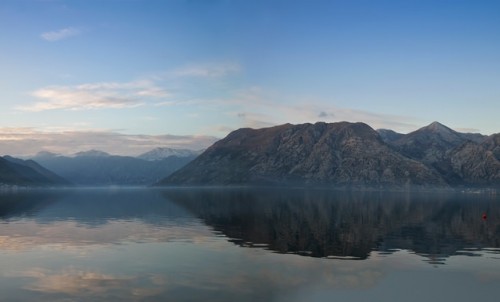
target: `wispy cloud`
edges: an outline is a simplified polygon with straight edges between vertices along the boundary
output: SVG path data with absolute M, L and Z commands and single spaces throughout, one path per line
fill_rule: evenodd
M 214 78 L 222 77 L 239 72 L 241 69 L 240 65 L 235 63 L 229 63 L 216 63 L 195 65 L 191 65 L 175 70 L 174 73 L 176 76 L 185 77 L 191 77 Z
M 111 82 L 91 83 L 73 86 L 51 86 L 39 89 L 33 92 L 32 96 L 42 100 L 42 101 L 19 107 L 17 109 L 25 111 L 41 111 L 58 109 L 75 110 L 97 109 L 108 108 L 127 108 L 140 106 L 144 104 L 144 100 L 148 98 L 164 98 L 169 96 L 168 92 L 151 81 L 147 80 L 136 81 L 123 83 L 115 82 Z
M 223 62 L 188 66 L 183 68 L 172 70 L 164 74 L 152 75 L 140 80 L 125 82 L 100 82 L 66 86 L 56 85 L 39 88 L 29 94 L 40 101 L 16 107 L 19 110 L 36 112 L 61 109 L 68 110 L 81 110 L 115 108 L 131 108 L 141 106 L 148 102 L 155 106 L 170 106 L 179 104 L 190 105 L 198 101 L 193 100 L 191 82 L 193 77 L 208 80 L 227 76 L 240 70 L 240 66 L 236 63 L 227 63 Z M 174 101 L 170 92 L 164 86 L 176 87 L 180 97 Z
M 58 30 L 45 32 L 40 35 L 41 38 L 47 41 L 53 42 L 65 39 L 76 36 L 82 33 L 82 30 L 74 27 L 68 27 L 66 28 L 60 29 Z
M 400 132 L 407 132 L 412 131 L 422 126 L 422 122 L 412 117 L 386 114 L 355 109 L 339 107 L 331 103 L 323 100 L 311 98 L 303 98 L 283 95 L 278 93 L 272 93 L 259 87 L 254 87 L 236 92 L 233 97 L 222 101 L 222 106 L 231 106 L 238 111 L 228 111 L 227 113 L 238 119 L 240 127 L 250 127 L 254 128 L 265 127 L 287 123 L 313 123 L 318 121 L 331 122 L 347 121 L 354 122 L 363 122 L 368 124 L 375 129 L 382 128 L 386 128 L 393 129 Z
M 51 129 L 54 131 L 46 132 L 31 128 L 0 128 L 0 154 L 18 156 L 24 157 L 33 155 L 43 150 L 66 155 L 74 154 L 79 151 L 84 151 L 93 149 L 100 150 L 113 154 L 122 155 L 135 156 L 148 151 L 157 147 L 186 148 L 187 149 L 198 150 L 206 148 L 215 142 L 217 138 L 212 136 L 196 135 L 187 135 L 183 136 L 175 135 L 131 135 L 110 131 L 75 131 L 60 129 Z
M 456 129 L 452 129 L 459 132 L 468 133 L 479 133 L 480 131 L 479 129 L 475 128 L 454 128 Z

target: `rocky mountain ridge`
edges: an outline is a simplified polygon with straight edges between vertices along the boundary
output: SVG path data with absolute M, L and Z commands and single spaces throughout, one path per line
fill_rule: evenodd
M 351 123 L 347 122 L 327 123 L 318 122 L 314 124 L 284 125 L 260 129 L 243 128 L 232 132 L 225 138 L 215 143 L 197 158 L 186 166 L 160 182 L 159 185 L 239 185 L 262 184 L 311 184 L 345 186 L 395 187 L 423 186 L 430 187 L 468 186 L 500 186 L 500 134 L 487 137 L 479 134 L 461 133 L 453 130 L 437 122 L 407 134 L 402 134 L 386 130 L 376 131 L 364 123 Z

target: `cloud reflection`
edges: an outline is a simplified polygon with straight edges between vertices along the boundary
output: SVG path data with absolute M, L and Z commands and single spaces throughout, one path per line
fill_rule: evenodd
M 19 251 L 28 250 L 42 246 L 49 246 L 53 249 L 68 249 L 85 246 L 100 245 L 106 245 L 135 242 L 158 242 L 179 241 L 202 242 L 207 240 L 212 234 L 210 230 L 202 225 L 191 224 L 189 225 L 171 225 L 162 227 L 158 226 L 150 225 L 139 220 L 131 221 L 122 220 L 114 221 L 110 221 L 98 227 L 94 227 L 87 225 L 82 225 L 75 221 L 62 221 L 51 223 L 39 223 L 33 220 L 24 220 L 14 223 L 4 224 L 0 230 L 0 251 Z

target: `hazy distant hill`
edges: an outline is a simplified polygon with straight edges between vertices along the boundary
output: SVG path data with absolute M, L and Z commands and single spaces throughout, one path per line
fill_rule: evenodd
M 202 152 L 200 151 L 195 151 L 187 149 L 177 149 L 171 148 L 159 147 L 147 152 L 140 155 L 137 158 L 146 160 L 151 161 L 161 160 L 172 156 L 175 156 L 180 158 L 185 157 L 193 157 L 197 156 Z
M 150 161 L 133 157 L 111 155 L 101 151 L 91 150 L 89 151 L 76 153 L 74 157 L 62 156 L 45 152 L 39 154 L 33 158 L 42 165 L 78 185 L 90 185 L 94 186 L 109 185 L 150 185 L 167 176 L 182 167 L 193 159 L 194 156 L 179 157 L 175 156 L 171 156 L 160 160 Z
M 158 185 L 216 185 L 239 184 L 321 184 L 341 186 L 396 186 L 401 187 L 409 185 L 439 186 L 500 186 L 500 134 L 489 136 L 478 134 L 457 132 L 437 122 L 407 134 L 401 134 L 387 129 L 375 131 L 366 124 L 341 122 L 328 124 L 324 123 L 293 125 L 288 124 L 262 129 L 238 129 L 213 145 L 187 166 L 161 181 Z
M 0 157 L 0 184 L 7 185 L 32 186 L 52 186 L 69 185 L 70 183 L 66 180 L 41 166 L 32 160 L 25 160 L 14 158 L 9 156 Z
M 436 171 L 417 161 L 409 158 L 395 151 L 385 143 L 377 132 L 364 123 L 324 123 L 293 125 L 289 124 L 263 129 L 240 129 L 231 133 L 225 138 L 217 142 L 192 162 L 163 181 L 159 184 L 187 184 L 191 185 L 210 184 L 280 184 L 293 183 L 334 184 L 343 186 L 358 185 L 382 186 L 427 185 L 446 185 L 445 181 Z

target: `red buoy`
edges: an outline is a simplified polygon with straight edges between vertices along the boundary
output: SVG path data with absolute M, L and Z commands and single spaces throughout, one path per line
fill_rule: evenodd
M 487 215 L 488 214 L 484 213 L 483 212 L 482 217 L 483 220 L 487 220 Z

